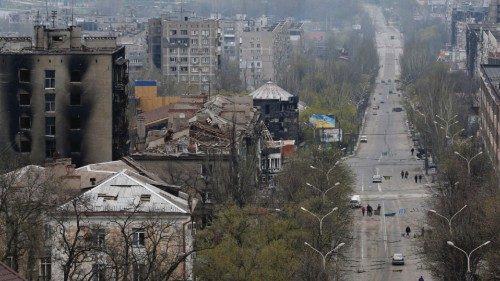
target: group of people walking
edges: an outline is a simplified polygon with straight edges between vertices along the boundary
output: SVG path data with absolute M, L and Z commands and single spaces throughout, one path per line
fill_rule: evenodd
M 361 210 L 362 212 L 362 214 L 364 217 L 366 212 L 368 216 L 372 216 L 373 214 L 373 207 L 371 205 L 367 204 L 367 206 L 362 206 Z M 378 204 L 377 209 L 378 214 L 380 214 L 381 206 L 382 205 Z
M 422 182 L 423 175 L 422 174 L 418 174 L 417 176 L 417 173 L 414 177 L 415 183 Z M 402 170 L 401 173 L 401 178 L 404 179 L 408 179 L 409 173 L 410 172 Z

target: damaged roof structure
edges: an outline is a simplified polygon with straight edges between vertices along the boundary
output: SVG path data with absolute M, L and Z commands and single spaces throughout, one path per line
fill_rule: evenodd
M 217 153 L 228 154 L 233 140 L 238 143 L 242 141 L 244 137 L 254 133 L 254 129 L 260 124 L 259 114 L 253 107 L 252 97 L 248 96 L 215 96 L 204 104 L 202 108 L 196 112 L 194 116 L 189 119 L 187 128 L 175 132 L 172 128 L 166 128 L 159 133 L 156 140 L 151 140 L 143 153 L 151 153 L 167 155 L 173 154 L 192 153 Z

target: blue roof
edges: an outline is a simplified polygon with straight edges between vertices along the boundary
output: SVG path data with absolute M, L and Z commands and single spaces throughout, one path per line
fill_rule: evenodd
M 157 81 L 153 80 L 135 80 L 134 82 L 134 86 L 157 86 Z

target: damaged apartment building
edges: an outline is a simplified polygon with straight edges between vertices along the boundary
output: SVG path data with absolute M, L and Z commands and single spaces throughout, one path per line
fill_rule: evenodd
M 4 152 L 9 150 L 29 156 L 31 162 L 40 164 L 51 158 L 69 157 L 79 166 L 84 164 L 108 161 L 120 158 L 128 152 L 128 139 L 126 114 L 127 100 L 125 89 L 128 82 L 127 60 L 125 58 L 125 48 L 117 45 L 114 37 L 83 37 L 79 26 L 59 29 L 36 25 L 34 29 L 34 37 L 0 37 L 0 125 L 3 129 L 0 134 L 0 149 Z

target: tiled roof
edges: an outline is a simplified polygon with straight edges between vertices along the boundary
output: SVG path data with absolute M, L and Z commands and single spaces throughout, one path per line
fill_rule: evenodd
M 25 281 L 25 279 L 23 278 L 16 272 L 5 264 L 1 262 L 0 263 L 0 281 Z
M 264 100 L 275 100 L 288 101 L 290 97 L 293 97 L 293 95 L 289 93 L 275 84 L 274 82 L 270 81 L 269 81 L 250 94 L 253 98 L 255 101 L 255 99 Z

